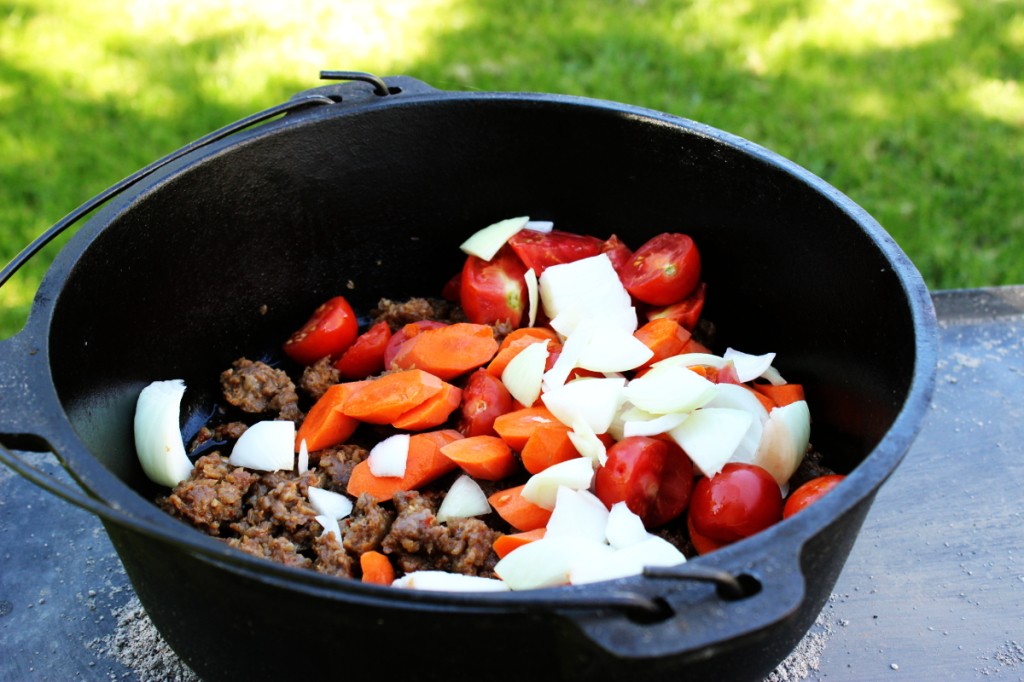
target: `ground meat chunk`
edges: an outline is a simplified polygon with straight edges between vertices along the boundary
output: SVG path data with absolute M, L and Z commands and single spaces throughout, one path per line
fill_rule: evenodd
M 367 493 L 362 493 L 356 502 L 351 516 L 341 522 L 343 538 L 343 544 L 344 548 L 358 557 L 369 551 L 380 551 L 382 542 L 389 532 L 395 517 L 394 512 L 388 511 L 379 505 L 375 497 Z
M 229 441 L 236 441 L 248 429 L 247 425 L 241 422 L 232 422 L 221 425 L 211 429 L 205 425 L 198 431 L 189 448 L 190 453 L 209 442 L 218 443 L 223 443 Z
M 493 542 L 500 534 L 477 519 L 451 519 L 447 526 L 437 522 L 433 505 L 418 492 L 397 492 L 393 498 L 398 515 L 382 545 L 384 553 L 389 555 L 405 573 L 421 570 L 438 570 L 491 577 L 498 558 L 493 551 Z
M 454 303 L 442 299 L 426 298 L 412 298 L 402 303 L 397 303 L 387 299 L 380 299 L 377 308 L 371 311 L 375 324 L 383 321 L 387 322 L 393 331 L 397 331 L 407 324 L 424 320 L 435 321 L 450 324 L 467 321 L 461 307 Z
M 315 401 L 320 399 L 328 388 L 340 382 L 340 373 L 333 365 L 332 359 L 328 356 L 305 368 L 299 383 L 300 388 Z
M 243 518 L 243 498 L 258 478 L 244 469 L 230 465 L 227 459 L 215 451 L 200 458 L 197 462 L 189 479 L 178 484 L 168 496 L 157 500 L 160 507 L 173 515 L 187 520 L 210 535 L 217 535 L 222 524 L 229 524 Z
M 357 445 L 351 444 L 345 444 L 338 446 L 323 449 L 309 454 L 311 466 L 316 465 L 326 476 L 325 486 L 330 490 L 337 492 L 345 493 L 353 468 L 369 456 L 369 451 Z
M 294 384 L 285 372 L 271 367 L 260 361 L 254 362 L 242 358 L 232 363 L 232 368 L 223 372 L 220 378 L 221 387 L 227 401 L 246 412 L 258 414 L 265 413 L 279 413 L 280 418 L 300 422 L 303 416 L 298 407 L 298 398 Z
M 313 563 L 313 568 L 319 572 L 337 577 L 354 578 L 354 561 L 335 536 L 334 531 L 317 537 L 313 544 L 313 548 L 318 556 Z
M 245 503 L 249 508 L 244 521 L 231 526 L 244 536 L 253 528 L 266 526 L 276 534 L 287 539 L 302 549 L 310 548 L 323 529 L 315 519 L 317 512 L 308 501 L 308 490 L 310 486 L 323 487 L 324 475 L 316 470 L 310 470 L 297 477 L 291 477 L 281 472 L 271 472 L 260 478 Z
M 246 528 L 241 537 L 228 540 L 228 544 L 250 554 L 288 566 L 299 568 L 309 568 L 312 563 L 310 559 L 299 553 L 299 548 L 287 538 L 273 535 L 270 522 Z

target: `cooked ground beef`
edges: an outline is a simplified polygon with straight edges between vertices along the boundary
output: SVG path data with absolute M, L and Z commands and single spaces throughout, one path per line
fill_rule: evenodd
M 317 513 L 308 500 L 308 487 L 323 487 L 324 475 L 316 469 L 312 469 L 296 477 L 289 476 L 290 472 L 274 472 L 263 475 L 252 488 L 250 496 L 246 501 L 248 511 L 244 520 L 231 525 L 233 529 L 244 536 L 252 528 L 268 525 L 276 535 L 286 538 L 302 549 L 310 548 L 323 529 L 315 519 Z
M 355 562 L 335 536 L 333 531 L 317 538 L 314 543 L 314 547 L 317 557 L 313 564 L 313 568 L 319 572 L 337 577 L 352 578 L 355 574 Z
M 273 368 L 260 361 L 254 362 L 241 358 L 233 363 L 231 369 L 225 371 L 221 374 L 220 381 L 225 398 L 231 404 L 247 412 L 256 414 L 279 413 L 279 418 L 299 422 L 303 416 L 298 407 L 298 397 L 294 383 L 284 371 Z
M 273 535 L 271 524 L 266 523 L 247 528 L 241 537 L 229 539 L 228 543 L 232 546 L 257 556 L 288 566 L 299 568 L 309 568 L 313 561 L 299 553 L 299 548 L 287 538 Z
M 316 402 L 330 387 L 338 383 L 340 379 L 339 371 L 334 367 L 332 359 L 328 356 L 305 368 L 299 383 L 300 388 Z
M 419 570 L 439 570 L 494 578 L 493 569 L 498 559 L 493 550 L 493 542 L 501 535 L 477 519 L 450 519 L 445 526 L 437 521 L 434 507 L 427 498 L 413 491 L 395 493 L 393 499 L 398 515 L 382 545 L 384 553 L 390 555 L 399 568 L 406 573 Z
M 363 493 L 357 498 L 352 515 L 341 522 L 344 548 L 358 557 L 369 551 L 380 551 L 383 540 L 388 535 L 396 515 L 380 506 L 375 498 L 367 493 Z
M 237 440 L 248 429 L 247 425 L 241 422 L 231 422 L 226 424 L 220 425 L 212 429 L 204 425 L 197 433 L 189 447 L 190 453 L 209 442 L 220 443 Z
M 157 500 L 161 508 L 175 516 L 185 519 L 211 535 L 217 536 L 222 526 L 243 519 L 243 499 L 251 486 L 257 481 L 258 477 L 242 468 L 229 465 L 227 458 L 215 452 L 199 458 L 196 463 L 190 478 L 178 484 L 169 495 Z
M 324 449 L 309 454 L 310 466 L 317 466 L 327 475 L 326 487 L 330 490 L 343 493 L 346 491 L 351 473 L 355 466 L 366 459 L 369 455 L 369 451 L 355 444 L 346 444 Z
M 393 331 L 397 331 L 407 324 L 424 320 L 435 321 L 450 324 L 467 321 L 461 307 L 452 302 L 441 299 L 427 298 L 414 298 L 402 303 L 396 303 L 387 299 L 380 299 L 377 308 L 371 311 L 375 324 L 385 320 Z

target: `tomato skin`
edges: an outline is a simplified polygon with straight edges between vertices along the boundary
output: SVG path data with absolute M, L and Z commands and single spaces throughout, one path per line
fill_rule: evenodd
M 309 366 L 327 355 L 337 360 L 353 343 L 358 335 L 358 320 L 350 305 L 344 297 L 338 296 L 329 300 L 317 308 L 307 322 L 287 339 L 283 346 L 284 352 L 297 363 Z
M 532 268 L 539 277 L 548 266 L 573 262 L 600 254 L 604 243 L 595 237 L 553 230 L 547 233 L 538 232 L 533 230 L 522 230 L 510 239 L 508 243 L 525 265 L 527 269 Z
M 806 482 L 790 495 L 783 509 L 783 518 L 788 518 L 815 502 L 831 490 L 843 480 L 846 476 L 835 474 L 816 478 Z
M 632 258 L 634 254 L 626 245 L 613 234 L 609 239 L 604 242 L 601 248 L 601 252 L 607 254 L 616 272 L 621 274 L 624 267 Z
M 446 283 L 441 292 L 442 298 L 454 302 L 459 303 L 461 300 L 461 280 L 462 276 L 461 271 L 455 275 Z
M 689 331 L 693 331 L 699 321 L 706 298 L 707 290 L 707 284 L 701 281 L 685 299 L 669 305 L 650 309 L 645 313 L 649 322 L 655 319 L 666 318 L 673 320 Z
M 514 329 L 519 327 L 528 302 L 525 275 L 527 268 L 509 245 L 505 244 L 489 262 L 470 255 L 465 262 L 460 281 L 460 300 L 465 313 L 470 322 L 477 324 L 494 324 L 506 321 Z
M 765 469 L 752 464 L 729 463 L 715 476 L 701 478 L 695 486 L 689 512 L 695 529 L 699 534 L 715 540 L 730 542 L 748 537 L 767 528 L 781 520 L 783 505 L 781 491 L 774 479 Z
M 689 534 L 691 544 L 698 555 L 703 555 L 729 545 L 732 542 L 716 540 L 699 534 L 693 527 L 692 518 L 692 514 L 687 514 L 687 527 Z
M 384 368 L 384 354 L 388 341 L 392 338 L 392 333 L 387 322 L 379 322 L 358 337 L 355 341 L 334 364 L 342 379 L 355 380 L 363 379 L 371 375 L 380 373 Z
M 626 290 L 637 299 L 651 305 L 666 306 L 681 300 L 688 296 L 698 284 L 700 277 L 700 257 L 694 242 L 689 236 L 675 233 L 664 233 L 651 239 L 637 250 L 630 261 L 624 265 L 620 277 Z
M 633 436 L 620 441 L 608 449 L 608 461 L 595 475 L 595 495 L 609 508 L 617 502 L 625 501 L 628 508 L 639 516 L 647 528 L 654 528 L 676 517 L 687 508 L 693 488 L 693 471 L 691 461 L 676 443 L 640 436 Z
M 462 394 L 461 415 L 457 430 L 466 437 L 479 436 L 499 436 L 493 426 L 496 418 L 511 411 L 513 400 L 511 395 L 500 379 L 491 374 L 483 367 L 471 373 Z
M 411 337 L 405 327 L 392 334 L 385 347 L 384 354 L 384 367 L 387 369 L 391 368 L 391 364 L 403 343 Z M 428 320 L 421 320 L 410 324 L 413 324 L 419 327 L 419 331 L 425 331 L 440 328 L 446 326 L 444 323 Z

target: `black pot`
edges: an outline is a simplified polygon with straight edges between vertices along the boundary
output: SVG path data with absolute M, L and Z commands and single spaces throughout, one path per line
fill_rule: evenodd
M 394 77 L 375 87 L 362 82 L 325 86 L 201 140 L 117 185 L 53 228 L 52 234 L 111 196 L 58 256 L 41 285 L 26 329 L 0 345 L 0 430 L 4 461 L 42 485 L 101 516 L 144 607 L 173 648 L 204 680 L 282 679 L 297 672 L 313 676 L 371 666 L 417 679 L 674 679 L 758 680 L 772 670 L 805 634 L 828 597 L 874 496 L 915 438 L 930 400 L 936 356 L 936 325 L 927 290 L 912 264 L 873 219 L 823 180 L 755 144 L 689 120 L 616 103 L 542 94 L 440 92 L 410 78 Z M 689 233 L 700 247 L 710 296 L 704 315 L 716 323 L 720 342 L 752 353 L 775 351 L 783 375 L 804 384 L 813 416 L 812 441 L 832 468 L 850 475 L 838 488 L 806 511 L 756 536 L 685 564 L 667 577 L 637 577 L 605 583 L 501 595 L 430 594 L 378 587 L 278 566 L 232 550 L 167 516 L 151 503 L 157 489 L 144 476 L 135 456 L 131 424 L 136 396 L 152 380 L 184 378 L 183 433 L 193 433 L 219 398 L 215 377 L 237 357 L 276 358 L 282 341 L 322 301 L 341 292 L 365 312 L 380 298 L 436 294 L 463 261 L 457 246 L 472 231 L 506 216 L 554 220 L 559 229 L 607 237 L 613 232 L 634 248 L 663 230 Z M 61 488 L 21 464 L 6 448 L 55 451 L 88 495 Z M 5 270 L 2 282 L 53 234 L 44 236 Z M 246 127 L 283 110 L 286 115 L 258 127 Z

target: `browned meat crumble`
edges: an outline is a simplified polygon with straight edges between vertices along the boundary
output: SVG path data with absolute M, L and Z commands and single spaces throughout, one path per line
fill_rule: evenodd
M 294 383 L 283 370 L 273 368 L 261 361 L 253 362 L 244 357 L 232 363 L 232 368 L 223 372 L 220 378 L 222 389 L 228 402 L 246 412 L 255 414 L 278 413 L 280 419 L 301 422 L 303 416 L 298 406 L 298 397 Z

